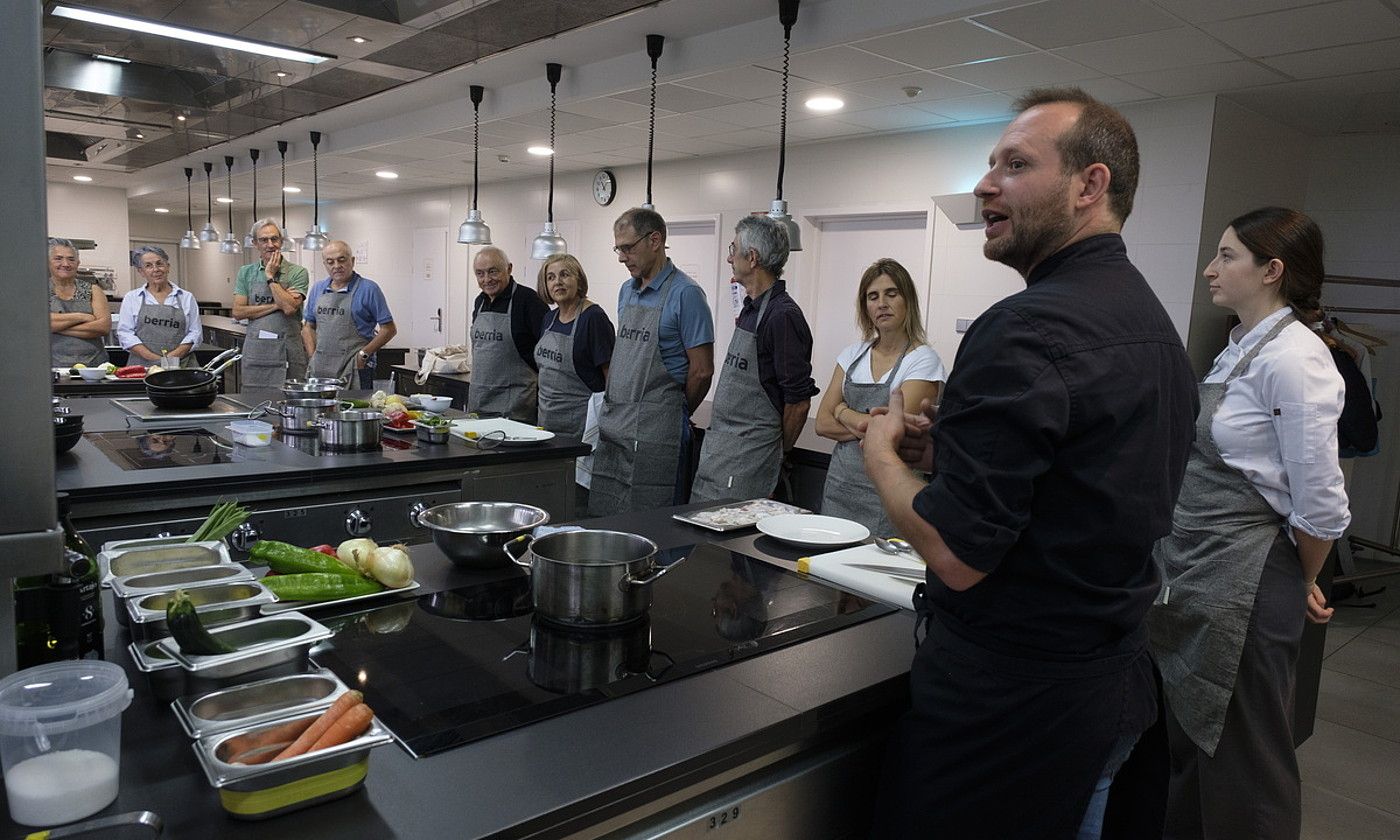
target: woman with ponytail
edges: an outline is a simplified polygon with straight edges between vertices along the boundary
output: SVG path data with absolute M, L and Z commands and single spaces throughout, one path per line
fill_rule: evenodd
M 1223 232 L 1216 255 L 1204 271 L 1214 304 L 1232 309 L 1240 320 L 1201 386 L 1195 442 L 1169 534 L 1154 549 L 1164 582 L 1148 621 L 1165 688 L 1171 755 L 1171 780 L 1165 837 L 1287 840 L 1300 834 L 1300 783 L 1292 736 L 1294 673 L 1305 619 L 1325 623 L 1332 613 L 1315 581 L 1334 540 L 1341 536 L 1350 519 L 1337 452 L 1337 425 L 1344 398 L 1343 381 L 1314 326 L 1322 319 L 1323 239 L 1316 223 L 1298 211 L 1268 206 L 1236 218 Z

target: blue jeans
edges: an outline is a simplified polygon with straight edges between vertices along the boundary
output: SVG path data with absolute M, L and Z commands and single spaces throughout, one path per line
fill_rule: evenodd
M 1077 840 L 1100 840 L 1109 792 L 1115 775 L 1127 760 L 1141 734 L 1121 735 L 1113 746 L 1101 775 L 1097 782 L 1077 835 Z

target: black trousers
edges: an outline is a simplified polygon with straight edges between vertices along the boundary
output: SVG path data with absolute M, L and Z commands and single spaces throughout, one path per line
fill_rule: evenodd
M 1264 568 L 1221 738 L 1213 756 L 1205 755 L 1185 733 L 1167 707 L 1167 728 L 1171 754 L 1171 775 L 1165 835 L 1166 840 L 1286 840 L 1299 838 L 1301 827 L 1300 781 L 1292 731 L 1295 671 L 1306 612 L 1306 595 L 1297 550 L 1282 534 L 1271 549 Z

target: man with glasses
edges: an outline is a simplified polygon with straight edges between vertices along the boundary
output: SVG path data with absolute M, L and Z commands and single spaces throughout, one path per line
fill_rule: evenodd
M 336 240 L 328 243 L 321 252 L 328 275 L 313 286 L 305 308 L 303 337 L 310 362 L 307 374 L 314 377 L 346 377 L 352 361 L 357 374 L 359 387 L 366 390 L 373 387 L 376 351 L 393 339 L 397 331 L 383 292 L 375 282 L 358 274 L 354 269 L 355 259 L 347 242 Z
M 306 370 L 307 356 L 302 337 L 302 306 L 310 284 L 307 269 L 293 263 L 284 262 L 281 250 L 282 233 L 277 223 L 268 217 L 256 222 L 251 229 L 260 260 L 240 267 L 235 281 L 233 317 L 248 321 L 241 363 L 242 389 L 279 389 L 288 376 L 298 377 Z
M 146 283 L 124 295 L 119 314 L 116 332 L 119 344 L 129 352 L 128 363 L 169 367 L 178 367 L 203 337 L 196 296 L 179 287 L 169 278 L 170 266 L 167 253 L 157 246 L 147 245 L 134 251 L 131 259 Z
M 533 425 L 537 420 L 538 373 L 533 353 L 550 310 L 534 289 L 515 283 L 512 274 L 513 267 L 503 249 L 486 245 L 478 251 L 473 261 L 473 272 L 481 293 L 475 298 L 471 328 L 472 362 L 467 409 L 485 416 L 503 416 Z
M 619 289 L 617 335 L 599 424 L 600 438 L 595 454 L 589 513 L 596 516 L 655 508 L 683 502 L 688 481 L 690 441 L 690 415 L 708 393 L 713 375 L 713 319 L 702 289 L 665 255 L 666 226 L 662 216 L 647 208 L 632 208 L 621 215 L 614 224 L 615 251 L 632 278 Z

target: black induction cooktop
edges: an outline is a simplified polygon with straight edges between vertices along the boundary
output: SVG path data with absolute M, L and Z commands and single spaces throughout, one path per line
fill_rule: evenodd
M 321 444 L 317 435 L 295 435 L 275 434 L 267 447 L 252 447 L 234 444 L 226 430 L 202 428 L 143 429 L 87 433 L 83 436 L 91 442 L 115 464 L 125 470 L 159 469 L 217 464 L 266 459 L 272 447 L 292 449 L 309 456 L 336 455 L 379 455 L 392 460 L 407 458 L 417 449 L 440 445 L 422 444 L 413 436 L 384 435 L 380 445 L 369 450 L 350 452 L 336 451 Z
M 515 728 L 753 656 L 893 612 L 891 608 L 819 584 L 741 554 L 707 545 L 669 550 L 662 562 L 686 559 L 654 585 L 654 602 L 646 617 L 619 628 L 587 631 L 562 628 L 532 614 L 528 577 L 524 576 L 423 596 L 414 601 L 320 620 L 338 632 L 314 657 L 318 664 L 333 670 L 346 684 L 364 691 L 365 700 L 412 754 L 420 758 Z

